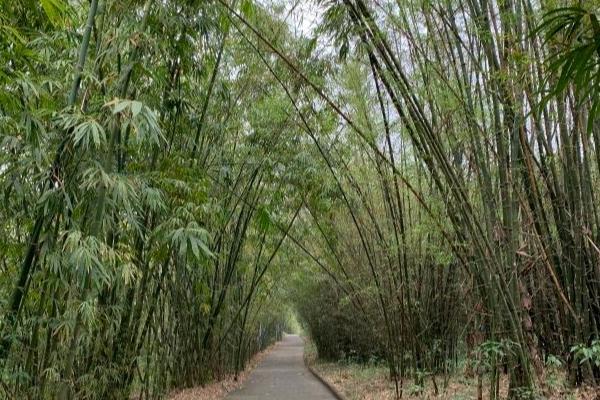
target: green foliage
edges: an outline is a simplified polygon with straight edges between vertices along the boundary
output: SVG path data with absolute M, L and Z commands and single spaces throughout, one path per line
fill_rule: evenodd
M 70 7 L 67 1 L 61 0 L 39 0 L 42 7 L 48 18 L 55 27 L 58 27 L 65 24 L 70 13 Z
M 240 8 L 243 14 L 246 18 L 251 18 L 254 16 L 255 12 L 255 7 L 252 0 L 242 0 L 240 6 Z
M 597 340 L 593 340 L 589 346 L 581 343 L 571 347 L 570 351 L 573 355 L 575 359 L 579 364 L 590 363 L 596 367 L 600 367 L 600 340 L 595 339 Z
M 167 233 L 166 237 L 177 250 L 180 257 L 185 257 L 189 253 L 196 258 L 200 258 L 200 254 L 206 257 L 214 257 L 214 255 L 209 249 L 206 242 L 208 241 L 208 232 L 200 227 L 194 222 L 190 222 L 186 227 L 178 228 L 171 232 Z
M 556 51 L 547 58 L 549 76 L 546 83 L 551 85 L 551 89 L 540 106 L 544 106 L 545 102 L 562 94 L 573 84 L 577 90 L 577 95 L 580 103 L 591 102 L 590 113 L 588 120 L 588 132 L 592 130 L 599 111 L 600 103 L 600 35 L 600 25 L 597 14 L 580 7 L 565 7 L 552 10 L 545 14 L 541 23 L 536 30 L 544 34 L 546 41 L 555 43 Z
M 507 339 L 503 339 L 501 342 L 488 340 L 479 345 L 477 351 L 483 356 L 488 358 L 493 357 L 504 357 L 508 355 L 514 354 L 515 348 L 519 346 L 519 344 Z
M 314 281 L 309 278 L 303 278 L 303 283 L 298 282 L 301 290 L 293 296 L 300 319 L 315 345 L 319 357 L 325 360 L 342 360 L 348 363 L 367 362 L 374 359 L 382 357 L 383 350 L 377 343 L 378 338 L 373 330 L 369 329 L 368 323 L 352 317 L 353 313 L 353 306 L 341 294 L 329 289 L 327 281 Z
M 563 362 L 559 357 L 550 354 L 546 356 L 545 363 L 546 366 L 554 368 L 559 368 L 563 366 Z
M 158 122 L 156 113 L 150 108 L 139 101 L 122 100 L 118 99 L 114 99 L 103 106 L 111 109 L 113 115 L 117 115 L 121 118 L 120 125 L 122 134 L 126 135 L 129 129 L 131 129 L 136 139 L 137 144 L 152 144 L 156 145 L 160 144 L 161 139 L 165 140 Z
M 134 392 L 151 393 L 153 399 L 174 388 L 205 383 L 227 373 L 237 373 L 255 353 L 281 337 L 285 329 L 297 328 L 280 286 L 285 277 L 277 260 L 282 248 L 281 226 L 289 225 L 291 200 L 297 193 L 291 182 L 300 180 L 308 190 L 312 183 L 301 178 L 292 162 L 298 129 L 286 107 L 286 96 L 243 37 L 228 35 L 230 21 L 222 11 L 202 2 L 102 1 L 95 15 L 87 2 L 21 0 L 16 2 L 0 1 L 0 85 L 0 188 L 4 201 L 0 207 L 1 309 L 0 361 L 3 373 L 0 397 L 46 399 L 64 397 L 87 399 L 128 398 Z M 280 30 L 286 26 L 257 3 L 245 1 L 240 6 L 245 17 Z M 281 30 L 290 47 L 305 47 Z M 93 23 L 88 42 L 82 33 L 88 20 Z M 85 58 L 81 75 L 74 68 L 81 53 Z M 65 105 L 65 99 L 75 97 L 75 103 Z M 258 89 L 263 83 L 270 91 Z
M 319 1 L 309 9 L 319 14 L 313 38 L 293 29 L 306 5 L 245 0 L 233 3 L 241 18 L 226 8 L 230 2 L 103 0 L 96 11 L 88 1 L 46 0 L 0 0 L 0 333 L 1 396 L 12 398 L 123 399 L 135 393 L 154 399 L 175 388 L 201 384 L 241 370 L 253 354 L 300 325 L 314 340 L 320 356 L 345 363 L 362 363 L 366 374 L 385 365 L 392 380 L 416 375 L 418 394 L 427 375 L 451 373 L 470 363 L 496 380 L 501 363 L 508 365 L 513 396 L 532 397 L 536 391 L 531 358 L 539 354 L 568 354 L 563 345 L 597 333 L 599 212 L 597 204 L 600 170 L 598 153 L 599 33 L 596 2 L 548 11 L 545 3 L 488 1 L 482 10 L 477 1 Z M 598 340 L 571 348 L 571 359 L 546 356 L 546 368 L 599 371 Z

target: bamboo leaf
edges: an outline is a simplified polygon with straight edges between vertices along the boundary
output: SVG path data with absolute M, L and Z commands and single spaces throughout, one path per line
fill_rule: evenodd
M 254 16 L 255 12 L 255 7 L 252 0 L 242 0 L 240 6 L 241 11 L 243 15 L 247 18 L 251 19 Z
M 142 103 L 138 101 L 132 101 L 131 104 L 132 117 L 135 118 L 139 114 L 142 109 Z
M 48 18 L 53 25 L 57 27 L 63 25 L 67 16 L 69 12 L 69 7 L 68 3 L 63 0 L 40 0 L 41 5 Z

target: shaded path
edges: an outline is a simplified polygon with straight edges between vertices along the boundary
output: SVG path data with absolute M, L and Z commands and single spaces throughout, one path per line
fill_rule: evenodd
M 230 400 L 252 400 L 256 399 L 271 400 L 334 400 L 335 398 L 323 384 L 318 381 L 306 368 L 303 361 L 303 341 L 298 335 L 287 335 L 265 358 L 250 375 L 243 387 L 232 393 L 225 399 Z

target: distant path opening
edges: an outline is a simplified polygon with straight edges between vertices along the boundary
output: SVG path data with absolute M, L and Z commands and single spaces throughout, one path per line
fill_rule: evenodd
M 334 400 L 335 398 L 324 385 L 315 378 L 304 365 L 303 356 L 303 341 L 298 335 L 286 335 L 282 342 L 278 343 L 256 368 L 251 374 L 243 387 L 230 394 L 227 399 L 249 400 L 253 399 L 272 400 L 305 400 L 309 399 L 322 400 Z

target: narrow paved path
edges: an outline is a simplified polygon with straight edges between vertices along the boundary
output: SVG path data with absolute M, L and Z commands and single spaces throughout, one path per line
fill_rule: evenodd
M 244 386 L 228 396 L 226 400 L 334 400 L 335 398 L 326 387 L 313 376 L 306 368 L 303 361 L 303 340 L 296 335 L 287 335 L 280 343 L 276 345 L 250 375 Z

